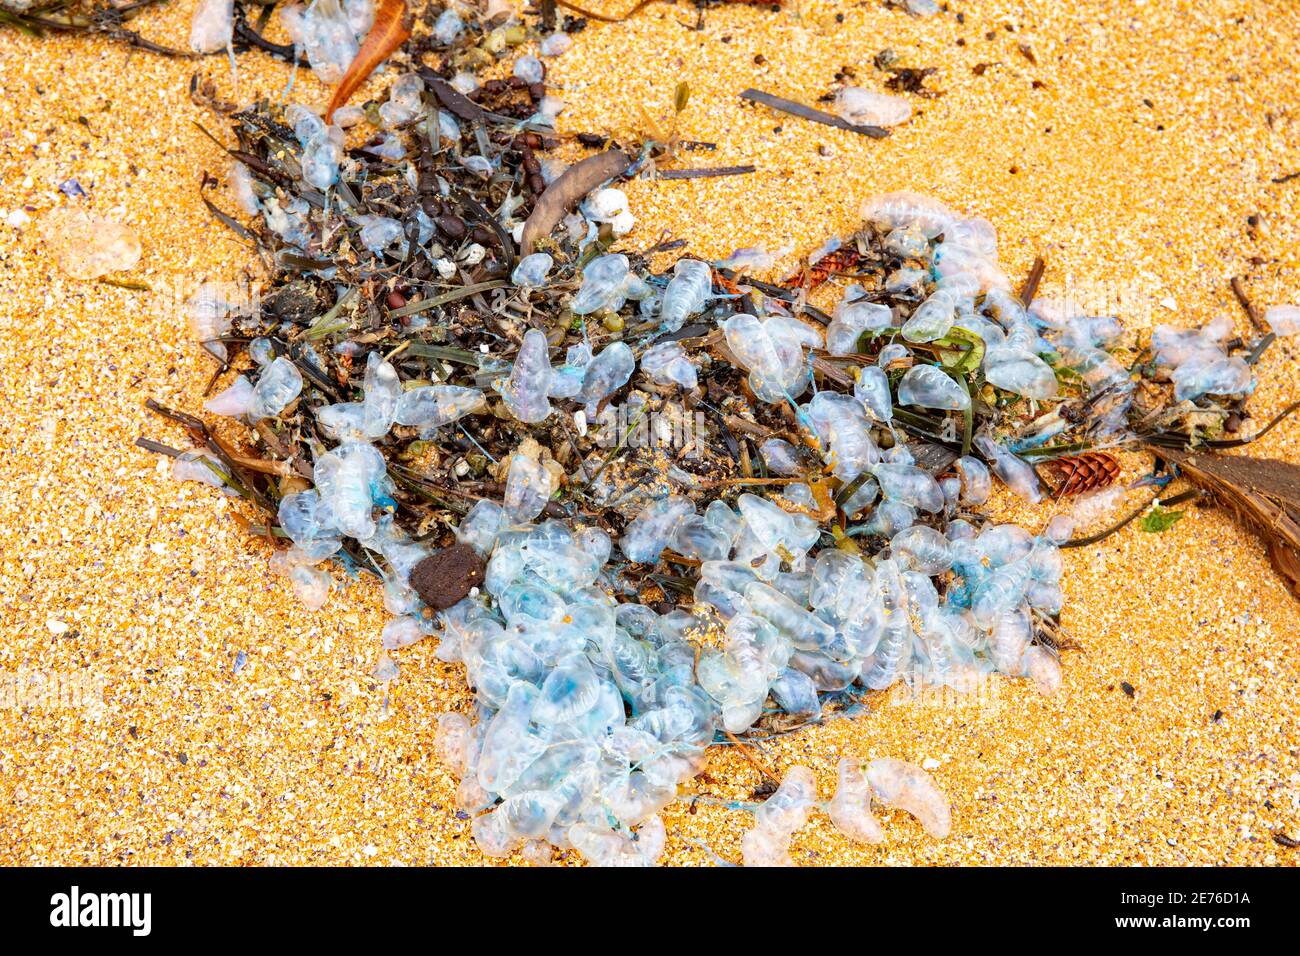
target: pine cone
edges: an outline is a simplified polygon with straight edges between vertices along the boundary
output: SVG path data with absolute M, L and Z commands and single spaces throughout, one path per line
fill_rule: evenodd
M 1042 467 L 1048 474 L 1043 476 L 1051 488 L 1053 497 L 1058 498 L 1070 496 L 1109 486 L 1120 476 L 1119 461 L 1109 452 L 1093 451 L 1048 462 Z

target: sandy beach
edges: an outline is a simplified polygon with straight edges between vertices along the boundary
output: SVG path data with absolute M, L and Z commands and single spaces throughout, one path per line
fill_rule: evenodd
M 190 339 L 177 305 L 202 280 L 239 278 L 251 251 L 206 211 L 198 189 L 204 171 L 224 179 L 227 160 L 196 123 L 226 142 L 226 118 L 190 100 L 191 75 L 210 78 L 223 98 L 280 97 L 291 69 L 257 52 L 196 60 L 168 59 L 100 38 L 25 35 L 0 29 L 0 647 L 0 681 L 36 678 L 83 689 L 90 704 L 22 707 L 0 694 L 0 864 L 484 864 L 454 800 L 455 780 L 432 752 L 437 714 L 470 705 L 462 668 L 437 661 L 431 640 L 398 652 L 401 679 L 385 686 L 372 678 L 385 612 L 373 581 L 343 579 L 323 611 L 308 613 L 267 567 L 268 547 L 241 531 L 242 505 L 202 486 L 172 482 L 165 461 L 132 446 L 141 434 L 182 445 L 185 437 L 142 407 L 147 398 L 195 412 L 214 365 Z M 548 77 L 568 104 L 560 129 L 609 131 L 668 110 L 679 79 L 692 90 L 679 132 L 718 148 L 680 156 L 678 166 L 754 163 L 753 175 L 686 181 L 634 181 L 626 189 L 638 223 L 626 246 L 646 249 L 668 232 L 708 259 L 759 243 L 800 254 L 856 227 L 863 198 L 898 188 L 927 193 L 995 223 L 1007 274 L 1025 275 L 1038 254 L 1048 262 L 1041 294 L 1093 296 L 1135 329 L 1166 322 L 1197 326 L 1221 314 L 1249 328 L 1228 282 L 1239 275 L 1255 304 L 1300 303 L 1300 178 L 1279 182 L 1300 169 L 1300 6 L 1283 0 L 961 0 L 929 20 L 873 0 L 763 8 L 653 3 L 625 24 L 589 23 Z M 760 759 L 776 771 L 804 763 L 830 794 L 840 756 L 895 756 L 926 766 L 953 801 L 953 835 L 939 843 L 900 811 L 881 816 L 889 841 L 876 848 L 851 845 L 818 814 L 793 844 L 799 864 L 1297 864 L 1274 833 L 1300 838 L 1300 611 L 1253 537 L 1217 508 L 1194 508 L 1160 535 L 1129 527 L 1097 547 L 1066 551 L 1064 629 L 1080 647 L 1063 655 L 1064 687 L 1047 699 L 1026 682 L 999 682 L 978 701 L 909 700 L 899 687 L 874 697 L 868 712 L 760 743 Z M 938 67 L 910 122 L 883 141 L 801 121 L 739 100 L 747 86 L 814 104 L 846 66 L 867 86 L 882 85 L 872 59 L 888 48 L 907 66 Z M 750 814 L 724 805 L 749 800 L 761 774 L 732 748 L 715 748 L 707 770 L 666 812 L 668 865 L 735 863 Z M 74 203 L 134 228 L 145 251 L 123 286 L 61 274 L 39 234 L 44 215 Z M 1259 363 L 1251 413 L 1260 425 L 1300 396 L 1299 346 L 1282 341 Z M 175 0 L 132 23 L 149 40 L 185 48 L 193 0 Z M 1263 436 L 1250 453 L 1300 463 L 1300 416 Z M 330 91 L 299 71 L 292 95 L 319 108 Z M 1055 511 L 1003 506 L 1005 512 L 1036 531 Z M 1123 456 L 1126 480 L 1150 471 L 1149 454 Z M 392 81 L 392 70 L 374 77 L 353 100 L 373 98 Z M 75 200 L 58 187 L 74 177 L 89 196 Z M 587 0 L 591 8 L 615 14 L 630 3 Z M 223 209 L 235 208 L 224 185 L 208 193 Z

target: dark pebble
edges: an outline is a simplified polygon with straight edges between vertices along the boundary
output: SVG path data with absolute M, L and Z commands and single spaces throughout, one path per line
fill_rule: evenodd
M 463 239 L 467 231 L 466 225 L 462 219 L 453 215 L 444 215 L 435 220 L 437 228 L 450 239 L 457 240 Z
M 412 570 L 410 578 L 411 585 L 425 604 L 436 610 L 445 610 L 465 598 L 473 588 L 481 585 L 484 581 L 485 563 L 480 555 L 470 545 L 458 543 L 433 554 L 419 562 Z

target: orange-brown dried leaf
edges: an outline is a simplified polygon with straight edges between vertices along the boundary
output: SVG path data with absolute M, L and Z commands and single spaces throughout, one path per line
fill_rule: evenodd
M 326 122 L 331 122 L 336 110 L 346 104 L 352 95 L 374 70 L 410 37 L 410 30 L 406 22 L 406 0 L 379 0 L 375 12 L 373 25 L 334 93 L 325 114 Z
M 818 508 L 816 516 L 820 522 L 830 521 L 836 514 L 837 510 L 834 498 L 829 482 L 825 479 L 815 479 L 807 482 Z
M 713 274 L 713 279 L 715 284 L 719 290 L 726 294 L 735 295 L 742 295 L 743 293 L 737 283 L 715 270 Z

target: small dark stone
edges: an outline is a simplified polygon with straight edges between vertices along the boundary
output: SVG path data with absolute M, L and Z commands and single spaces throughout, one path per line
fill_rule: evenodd
M 485 563 L 480 555 L 469 545 L 459 543 L 435 553 L 419 562 L 411 571 L 410 583 L 425 604 L 436 610 L 444 610 L 459 602 L 484 581 Z
M 262 302 L 262 311 L 280 321 L 295 324 L 307 324 L 316 316 L 320 309 L 315 293 L 306 282 L 291 282 L 265 297 Z
M 1121 681 L 1120 686 L 1122 690 L 1127 696 L 1131 698 L 1135 696 L 1135 687 L 1127 681 Z
M 463 220 L 453 215 L 447 215 L 434 220 L 440 232 L 454 240 L 460 240 L 465 236 L 468 230 Z

